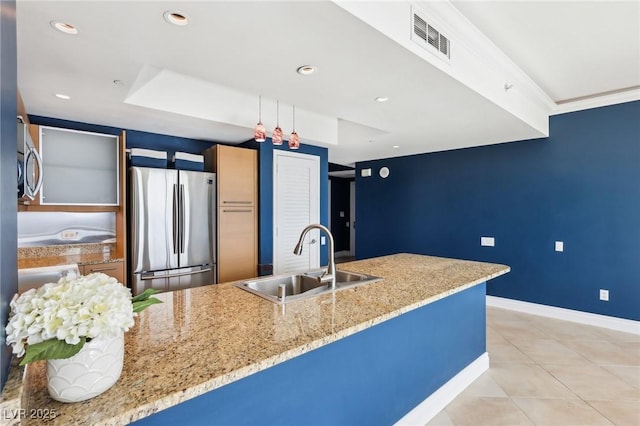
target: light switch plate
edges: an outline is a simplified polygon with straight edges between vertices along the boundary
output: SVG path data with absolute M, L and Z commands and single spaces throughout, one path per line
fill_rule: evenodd
M 495 246 L 495 238 L 493 237 L 481 237 L 481 246 L 488 246 L 492 247 Z
M 561 241 L 556 241 L 555 244 L 555 251 L 558 252 L 563 252 L 564 247 L 563 246 L 563 242 Z
M 361 172 L 361 176 L 364 177 L 370 177 L 372 175 L 372 171 L 371 168 L 366 168 L 368 169 L 362 169 Z
M 325 236 L 321 236 L 321 245 L 325 245 L 326 243 L 326 238 Z

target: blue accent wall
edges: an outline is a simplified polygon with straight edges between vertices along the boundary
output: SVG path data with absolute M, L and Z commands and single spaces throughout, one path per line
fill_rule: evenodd
M 640 101 L 617 105 L 558 115 L 550 117 L 550 137 L 542 139 L 358 163 L 356 177 L 356 220 L 357 224 L 356 257 L 363 258 L 399 252 L 408 252 L 503 263 L 511 266 L 511 273 L 490 281 L 487 294 L 542 304 L 640 321 L 640 134 Z M 496 247 L 480 247 L 480 236 L 494 236 Z M 378 177 L 378 168 L 388 166 L 391 174 L 386 180 Z M 599 301 L 599 289 L 609 289 L 610 302 Z M 359 171 L 364 168 L 373 168 L 372 177 L 362 178 Z M 554 252 L 554 241 L 564 241 L 564 252 Z
M 485 352 L 485 284 L 480 284 L 307 353 L 140 420 L 135 425 L 268 425 L 291 426 L 390 425 L 398 420 Z
M 287 145 L 276 146 L 271 143 L 271 139 L 267 138 L 266 142 L 260 143 L 249 141 L 242 145 L 246 147 L 257 149 L 259 153 L 259 205 L 260 209 L 259 224 L 259 262 L 263 270 L 269 270 L 264 266 L 273 264 L 273 151 L 277 149 L 286 151 L 290 150 Z M 328 227 L 328 149 L 302 143 L 300 147 L 296 152 L 320 157 L 320 223 Z M 325 244 L 320 251 L 320 265 L 326 265 L 328 261 L 328 248 Z
M 6 345 L 6 335 L 5 330 L 10 309 L 9 304 L 18 287 L 17 282 L 17 150 L 17 71 L 15 1 L 7 1 L 3 0 L 0 9 L 0 279 L 1 283 L 0 288 L 0 390 L 4 388 L 8 375 L 11 358 L 11 348 Z

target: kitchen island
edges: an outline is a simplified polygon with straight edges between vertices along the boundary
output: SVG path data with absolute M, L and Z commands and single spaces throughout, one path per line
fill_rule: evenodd
M 23 424 L 96 425 L 126 424 L 139 420 L 141 424 L 258 424 L 389 424 L 397 420 L 485 352 L 485 281 L 509 272 L 509 266 L 409 254 L 398 254 L 338 265 L 340 269 L 383 277 L 381 281 L 304 300 L 278 305 L 237 288 L 229 283 L 159 294 L 163 304 L 153 306 L 140 314 L 133 329 L 125 335 L 125 361 L 122 375 L 117 384 L 100 396 L 81 403 L 65 404 L 51 400 L 47 393 L 44 361 L 27 366 L 22 403 L 26 413 L 36 410 L 47 410 L 56 416 L 52 419 L 23 419 Z

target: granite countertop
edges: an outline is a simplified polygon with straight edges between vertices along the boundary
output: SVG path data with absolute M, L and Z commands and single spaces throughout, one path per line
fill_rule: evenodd
M 124 262 L 123 258 L 114 257 L 113 255 L 115 248 L 115 244 L 75 244 L 73 245 L 66 245 L 35 247 L 28 247 L 18 248 L 18 269 L 74 264 L 88 265 L 89 264 L 98 264 L 108 262 Z
M 22 424 L 73 425 L 115 425 L 126 424 L 302 354 L 485 281 L 507 273 L 511 268 L 503 265 L 408 254 L 399 254 L 341 264 L 338 268 L 383 277 L 382 281 L 281 305 L 276 304 L 227 283 L 159 294 L 164 303 L 150 307 L 139 315 L 132 330 L 125 335 L 125 360 L 122 376 L 114 386 L 102 395 L 81 403 L 67 404 L 56 402 L 48 396 L 44 361 L 29 364 L 26 369 L 22 406 L 27 412 L 40 409 L 57 415 L 52 419 L 24 419 Z
M 112 257 L 108 254 L 96 253 L 90 253 L 88 254 L 79 254 L 55 256 L 21 259 L 18 260 L 18 269 L 34 268 L 39 267 L 54 266 L 70 264 L 77 264 L 82 265 L 97 264 L 109 262 L 124 262 L 123 258 Z

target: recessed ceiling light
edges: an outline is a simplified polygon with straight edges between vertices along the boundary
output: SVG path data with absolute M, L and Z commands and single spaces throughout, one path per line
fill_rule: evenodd
M 397 145 L 394 145 L 393 147 L 394 149 L 398 149 L 401 147 Z
M 297 68 L 297 73 L 301 74 L 302 75 L 310 75 L 316 72 L 317 70 L 317 68 L 315 66 L 311 65 L 305 65 Z
M 168 10 L 164 12 L 164 19 L 169 23 L 180 26 L 184 26 L 188 24 L 188 17 L 184 13 L 177 11 L 172 11 Z
M 380 97 L 376 97 L 375 100 L 377 102 L 384 103 L 382 102 L 386 102 L 390 99 L 388 97 L 384 96 Z
M 59 93 L 56 93 L 55 96 L 60 99 L 64 100 L 68 100 L 72 98 L 68 95 Z
M 67 23 L 56 21 L 50 21 L 50 25 L 54 28 L 66 34 L 74 35 L 78 34 L 78 29 L 72 25 Z

